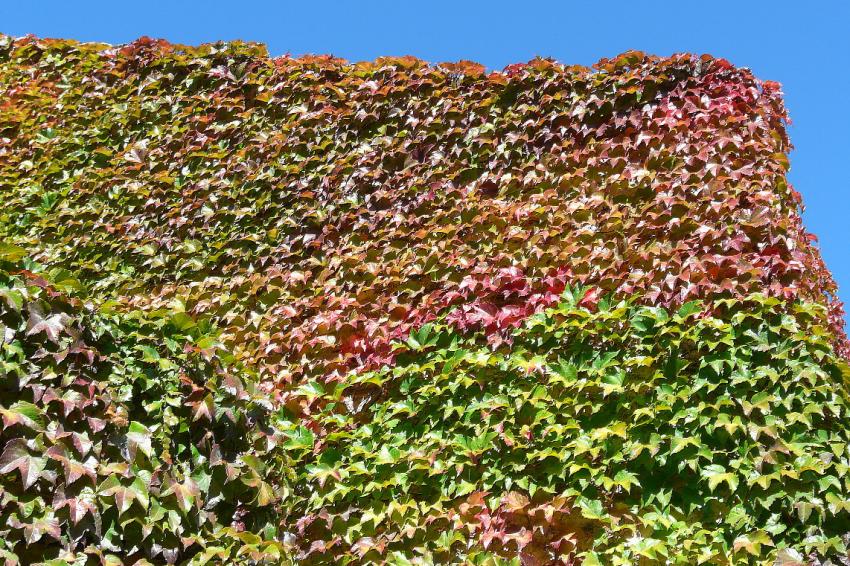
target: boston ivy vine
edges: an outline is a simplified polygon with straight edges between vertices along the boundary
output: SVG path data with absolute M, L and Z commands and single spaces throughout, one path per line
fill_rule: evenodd
M 280 545 L 264 528 L 275 514 L 269 506 L 286 484 L 261 463 L 269 448 L 265 426 L 271 412 L 267 398 L 256 395 L 255 384 L 227 368 L 228 358 L 208 324 L 197 323 L 184 312 L 118 313 L 105 306 L 97 311 L 58 290 L 39 274 L 0 262 L 0 391 L 2 423 L 0 469 L 0 557 L 27 564 L 53 557 L 64 563 L 87 563 L 87 559 L 109 564 L 145 563 L 144 558 L 170 563 L 191 554 L 199 564 L 214 557 L 228 563 L 251 553 L 282 557 Z M 244 530 L 259 533 L 246 538 Z
M 846 555 L 850 520 L 847 341 L 836 287 L 800 217 L 801 197 L 787 182 L 789 142 L 780 86 L 710 56 L 654 57 L 631 51 L 587 69 L 539 59 L 491 73 L 471 62 L 430 65 L 409 57 L 350 63 L 329 57 L 270 58 L 262 46 L 238 43 L 186 47 L 144 38 L 122 47 L 0 35 L 0 554 L 11 564 L 391 563 L 798 564 Z
M 578 306 L 586 291 L 568 290 L 558 305 L 530 318 L 511 335 L 511 348 L 492 348 L 483 333 L 465 337 L 444 321 L 423 327 L 397 346 L 397 363 L 329 387 L 313 382 L 302 387 L 302 395 L 310 399 L 310 421 L 320 432 L 315 435 L 295 417 L 282 421 L 284 433 L 296 440 L 284 448 L 303 464 L 290 505 L 301 515 L 302 557 L 350 555 L 370 562 L 388 556 L 401 562 L 410 559 L 411 546 L 430 563 L 445 563 L 460 556 L 475 563 L 497 556 L 519 556 L 524 564 L 547 564 L 565 557 L 584 557 L 584 564 L 694 563 L 745 563 L 781 552 L 789 564 L 811 554 L 846 554 L 843 536 L 850 531 L 850 456 L 847 427 L 850 367 L 833 353 L 819 307 L 755 295 L 742 299 L 687 303 L 676 311 L 605 299 L 594 307 Z

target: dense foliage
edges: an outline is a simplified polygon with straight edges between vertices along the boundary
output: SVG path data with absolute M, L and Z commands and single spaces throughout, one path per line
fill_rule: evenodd
M 374 561 L 387 554 L 401 562 L 412 546 L 438 564 L 458 555 L 478 563 L 487 555 L 520 556 L 525 564 L 547 564 L 559 556 L 586 555 L 585 564 L 634 564 L 645 558 L 669 564 L 746 562 L 782 549 L 787 564 L 808 554 L 847 554 L 842 536 L 850 531 L 850 432 L 845 425 L 850 415 L 850 368 L 832 353 L 826 329 L 812 322 L 823 316 L 813 305 L 789 305 L 763 295 L 715 302 L 712 309 L 693 301 L 674 311 L 622 302 L 581 303 L 586 292 L 568 289 L 559 305 L 529 319 L 513 333 L 511 349 L 493 349 L 482 333 L 464 337 L 445 322 L 424 326 L 398 347 L 398 364 L 362 374 L 332 388 L 313 382 L 303 388 L 313 401 L 311 419 L 323 433 L 320 439 L 293 419 L 287 426 L 297 445 L 284 447 L 305 463 L 294 492 L 304 498 L 284 504 L 309 511 L 299 526 L 304 536 L 304 554 L 350 555 Z M 322 450 L 309 452 L 316 441 Z
M 0 436 L 0 557 L 26 564 L 57 556 L 71 563 L 85 563 L 84 555 L 108 564 L 134 563 L 144 557 L 171 563 L 190 552 L 199 561 L 229 562 L 259 552 L 280 557 L 280 546 L 264 528 L 275 512 L 267 507 L 274 497 L 274 474 L 266 472 L 262 459 L 269 450 L 267 428 L 269 401 L 253 392 L 253 384 L 229 370 L 215 334 L 182 311 L 118 314 L 105 305 L 95 312 L 36 274 L 0 260 L 0 416 L 4 427 Z M 245 537 L 244 528 L 260 536 Z M 74 283 L 63 275 L 60 283 Z
M 470 62 L 430 65 L 408 57 L 353 64 L 327 57 L 269 58 L 260 46 L 234 43 L 189 48 L 145 39 L 120 47 L 0 36 L 0 490 L 0 552 L 8 562 L 103 563 L 448 563 L 794 563 L 845 555 L 850 513 L 847 341 L 834 282 L 800 220 L 800 197 L 786 181 L 788 142 L 780 88 L 720 59 L 684 55 L 663 59 L 630 52 L 589 69 L 539 60 L 490 73 Z

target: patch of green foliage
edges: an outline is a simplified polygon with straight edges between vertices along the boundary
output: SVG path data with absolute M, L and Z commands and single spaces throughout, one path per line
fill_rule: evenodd
M 0 554 L 7 564 L 551 564 L 783 564 L 847 558 L 850 499 L 848 437 L 848 347 L 835 283 L 800 218 L 800 197 L 787 182 L 789 141 L 780 87 L 722 59 L 682 54 L 663 59 L 631 51 L 588 68 L 539 59 L 491 73 L 471 62 L 428 64 L 405 56 L 352 64 L 329 57 L 269 58 L 261 46 L 235 43 L 189 47 L 143 38 L 122 47 L 0 35 Z
M 52 559 L 51 564 L 139 564 L 183 561 L 190 556 L 193 564 L 249 562 L 260 555 L 273 559 L 282 556 L 271 503 L 287 484 L 262 462 L 269 449 L 267 426 L 269 400 L 258 393 L 244 372 L 234 370 L 209 324 L 194 320 L 180 310 L 133 313 L 112 312 L 107 304 L 97 310 L 60 290 L 80 287 L 66 276 L 53 285 L 44 278 L 50 276 L 22 269 L 19 262 L 0 261 L 0 447 L 0 556 L 9 564 L 27 564 Z
M 745 299 L 687 303 L 675 311 L 607 299 L 583 306 L 584 289 L 567 289 L 558 305 L 530 318 L 499 346 L 491 345 L 485 331 L 461 333 L 444 316 L 395 343 L 396 364 L 348 376 L 337 384 L 309 382 L 290 395 L 308 403 L 308 419 L 296 417 L 283 398 L 278 408 L 256 387 L 256 379 L 221 350 L 215 329 L 179 309 L 123 314 L 82 302 L 83 289 L 66 275 L 18 259 L 0 264 L 0 378 L 3 452 L 0 456 L 0 552 L 11 564 L 53 560 L 52 564 L 132 563 L 368 563 L 385 559 L 392 563 L 501 563 L 512 558 L 533 564 L 574 557 L 587 564 L 772 562 L 778 556 L 790 564 L 811 553 L 824 556 L 847 553 L 841 537 L 850 530 L 850 478 L 848 367 L 830 345 L 822 307 L 754 295 Z
M 800 303 L 790 306 L 762 295 L 707 304 L 689 302 L 676 311 L 602 300 L 596 313 L 577 305 L 583 292 L 567 290 L 560 305 L 535 316 L 514 333 L 511 345 L 492 349 L 482 333 L 466 337 L 440 322 L 414 332 L 398 349 L 397 365 L 351 377 L 335 387 L 310 386 L 318 437 L 293 418 L 284 430 L 292 440 L 282 446 L 299 465 L 294 497 L 286 501 L 313 519 L 311 539 L 360 541 L 360 558 L 369 561 L 386 552 L 409 561 L 416 554 L 435 564 L 463 558 L 478 563 L 494 555 L 527 557 L 526 563 L 541 564 L 574 553 L 590 564 L 765 562 L 796 557 L 847 553 L 841 536 L 850 531 L 850 453 L 846 423 L 850 413 L 847 365 L 832 352 L 820 307 Z

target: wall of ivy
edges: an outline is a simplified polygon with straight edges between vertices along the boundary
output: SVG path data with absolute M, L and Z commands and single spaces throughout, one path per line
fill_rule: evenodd
M 801 197 L 787 182 L 789 144 L 780 88 L 720 59 L 687 55 L 659 58 L 631 51 L 587 69 L 540 59 L 492 73 L 471 62 L 430 65 L 408 57 L 353 63 L 327 57 L 270 58 L 262 46 L 236 43 L 187 47 L 144 38 L 123 46 L 0 36 L 0 535 L 0 554 L 11 564 L 389 563 L 802 564 L 847 555 L 850 514 L 847 341 L 834 282 L 800 219 Z

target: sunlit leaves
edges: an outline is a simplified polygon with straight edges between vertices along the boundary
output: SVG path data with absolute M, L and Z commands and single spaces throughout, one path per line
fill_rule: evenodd
M 44 420 L 43 411 L 35 404 L 25 401 L 17 401 L 7 409 L 0 407 L 0 416 L 2 416 L 3 427 L 6 428 L 17 425 L 31 429 L 35 431 L 41 431 L 44 427 Z
M 253 405 L 254 384 L 234 374 L 222 379 L 224 368 L 215 356 L 216 340 L 210 329 L 170 313 L 154 316 L 137 313 L 116 317 L 105 308 L 103 314 L 81 309 L 75 299 L 63 295 L 47 280 L 36 274 L 10 275 L 5 264 L 0 262 L 0 315 L 4 338 L 0 354 L 3 400 L 0 463 L 0 486 L 5 498 L 0 504 L 0 516 L 7 527 L 3 550 L 24 548 L 47 559 L 61 555 L 63 547 L 82 557 L 105 551 L 144 547 L 151 557 L 176 557 L 180 552 L 172 537 L 212 541 L 223 526 L 207 510 L 230 515 L 241 505 L 243 521 L 251 521 L 251 512 L 279 501 L 264 467 L 241 467 L 237 458 L 241 449 L 247 458 L 257 460 L 272 444 L 264 433 L 258 438 L 248 419 L 264 415 L 264 402 Z M 236 538 L 220 550 L 235 561 L 246 552 L 255 559 L 281 556 L 281 550 L 261 537 L 275 538 L 276 524 L 257 520 L 260 544 L 247 547 Z M 103 533 L 99 551 L 80 542 L 79 532 Z M 195 351 L 193 344 L 204 344 L 204 351 Z M 175 322 L 163 327 L 162 319 Z M 193 423 L 202 419 L 203 429 Z M 218 418 L 226 414 L 227 425 Z
M 297 450 L 303 450 L 312 449 L 315 441 L 314 433 L 310 430 L 303 426 L 299 426 L 290 432 L 284 433 L 287 439 L 283 445 L 286 448 Z
M 662 59 L 631 51 L 589 69 L 538 59 L 491 73 L 470 62 L 428 65 L 409 57 L 351 64 L 328 57 L 268 58 L 261 47 L 236 42 L 191 48 L 145 38 L 121 47 L 0 36 L 0 390 L 1 444 L 0 555 L 101 563 L 451 563 L 710 563 L 770 559 L 791 564 L 813 554 L 842 553 L 847 521 L 847 350 L 834 283 L 799 218 L 799 197 L 786 182 L 789 143 L 779 87 L 717 58 L 680 55 Z
M 13 438 L 7 442 L 0 457 L 0 474 L 11 474 L 17 470 L 20 474 L 20 478 L 25 490 L 30 488 L 40 477 L 46 466 L 47 458 L 32 454 L 30 449 L 25 441 L 20 438 Z
M 191 478 L 187 478 L 183 481 L 168 480 L 163 496 L 172 495 L 177 500 L 179 507 L 184 513 L 188 513 L 196 504 L 196 500 L 200 495 L 200 491 L 196 483 Z
M 143 424 L 134 421 L 129 423 L 129 428 L 127 434 L 127 443 L 130 460 L 134 458 L 137 450 L 141 451 L 144 455 L 150 458 L 152 454 L 151 437 L 151 431 Z
M 734 491 L 738 485 L 738 479 L 735 473 L 727 471 L 722 465 L 716 464 L 712 464 L 702 468 L 701 473 L 708 483 L 709 490 L 713 491 L 722 483 L 726 483 L 731 491 Z
M 64 313 L 58 313 L 45 315 L 37 303 L 32 303 L 29 309 L 29 317 L 27 325 L 27 335 L 31 335 L 43 332 L 54 343 L 58 342 L 60 335 L 65 331 L 66 327 L 70 321 L 70 317 Z
M 355 504 L 367 497 L 385 511 L 408 494 L 408 485 L 418 485 L 420 502 L 437 500 L 454 517 L 462 518 L 470 532 L 468 540 L 502 552 L 531 548 L 552 557 L 573 547 L 559 545 L 562 538 L 594 537 L 594 548 L 615 562 L 625 556 L 686 564 L 734 555 L 773 556 L 778 541 L 804 550 L 815 526 L 846 519 L 842 478 L 850 467 L 838 462 L 847 430 L 826 420 L 820 407 L 829 403 L 844 363 L 838 357 L 798 353 L 794 362 L 778 357 L 751 358 L 754 345 L 771 354 L 805 342 L 812 351 L 830 351 L 816 327 L 804 331 L 782 304 L 759 296 L 724 303 L 724 313 L 692 318 L 707 307 L 698 301 L 676 312 L 610 300 L 586 306 L 566 295 L 561 303 L 535 316 L 511 335 L 511 348 L 492 347 L 483 332 L 459 336 L 439 322 L 430 324 L 426 336 L 448 332 L 447 338 L 374 372 L 351 376 L 352 381 L 380 386 L 386 393 L 364 408 L 370 418 L 339 412 L 332 403 L 310 417 L 328 435 L 319 441 L 304 428 L 290 428 L 288 449 L 305 466 L 297 481 L 310 494 L 306 509 Z M 521 532 L 494 532 L 477 518 L 483 512 L 490 522 L 520 517 L 537 525 L 539 536 L 530 541 Z M 336 396 L 311 385 L 299 391 L 315 406 Z M 398 527 L 381 520 L 370 524 L 390 538 Z M 460 541 L 442 535 L 431 542 L 434 551 Z M 793 378 L 810 370 L 821 367 L 815 380 L 804 383 Z M 334 457 L 316 464 L 315 442 Z M 555 501 L 560 507 L 589 531 L 557 516 Z M 477 509 L 471 502 L 475 494 L 485 494 L 488 504 Z M 702 360 L 712 355 L 723 364 L 718 371 Z M 448 374 L 440 369 L 442 360 L 452 360 Z M 793 509 L 793 519 L 778 519 L 786 509 Z M 373 505 L 370 517 L 382 517 Z M 805 496 L 811 490 L 828 495 Z

